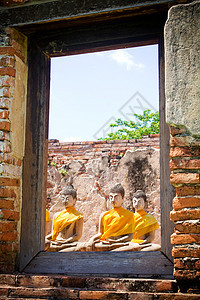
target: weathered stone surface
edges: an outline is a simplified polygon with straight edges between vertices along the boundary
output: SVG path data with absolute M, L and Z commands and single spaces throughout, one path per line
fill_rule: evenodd
M 133 151 L 127 151 L 124 156 L 120 159 L 118 164 L 114 166 L 109 164 L 109 160 L 107 156 L 103 156 L 99 158 L 89 160 L 87 163 L 79 160 L 73 160 L 61 168 L 67 171 L 64 177 L 55 166 L 49 166 L 48 171 L 48 195 L 51 199 L 50 203 L 51 207 L 50 210 L 51 220 L 54 213 L 63 210 L 63 205 L 60 200 L 59 193 L 65 185 L 71 183 L 77 191 L 77 198 L 76 207 L 84 216 L 84 227 L 81 241 L 86 241 L 97 232 L 99 217 L 101 213 L 111 208 L 108 199 L 110 188 L 116 183 L 121 183 L 125 189 L 125 194 L 124 207 L 133 211 L 132 202 L 132 198 L 135 191 L 140 189 L 147 193 L 148 205 L 147 211 L 154 215 L 160 224 L 160 187 L 159 170 L 160 166 L 159 161 L 159 149 L 147 148 L 146 149 Z M 155 242 L 160 244 L 160 230 L 157 230 Z
M 200 136 L 200 87 L 199 83 L 200 79 L 200 61 L 199 57 L 200 41 L 200 1 L 196 1 L 186 5 L 178 5 L 171 8 L 169 12 L 169 16 L 165 28 L 165 45 L 166 59 L 165 63 L 166 67 L 166 108 L 167 121 L 170 125 L 179 126 L 183 126 L 187 128 L 193 136 Z

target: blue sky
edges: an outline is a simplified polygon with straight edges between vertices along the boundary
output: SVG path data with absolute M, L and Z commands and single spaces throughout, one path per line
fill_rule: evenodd
M 124 49 L 87 54 L 77 55 L 55 58 L 51 59 L 51 78 L 50 101 L 50 111 L 49 138 L 55 138 L 60 140 L 60 142 L 69 141 L 85 141 L 94 140 L 105 135 L 110 130 L 108 124 L 118 118 L 129 120 L 131 113 L 141 113 L 144 109 L 149 108 L 153 111 L 158 110 L 158 49 L 157 45 Z

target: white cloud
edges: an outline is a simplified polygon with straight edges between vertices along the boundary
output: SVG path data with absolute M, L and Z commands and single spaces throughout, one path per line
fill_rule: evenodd
M 79 137 L 66 137 L 62 139 L 63 140 L 59 142 L 76 142 L 84 140 Z
M 133 56 L 126 51 L 128 50 L 120 49 L 119 50 L 115 50 L 110 54 L 110 58 L 114 60 L 121 65 L 124 65 L 128 71 L 132 68 L 140 69 L 144 68 L 144 65 L 141 63 L 136 63 L 134 60 Z

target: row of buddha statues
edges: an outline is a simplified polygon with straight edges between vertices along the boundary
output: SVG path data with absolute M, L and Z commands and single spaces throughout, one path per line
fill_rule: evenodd
M 53 216 L 52 229 L 51 233 L 45 236 L 45 251 L 52 251 L 66 252 L 79 251 L 156 251 L 161 250 L 160 245 L 152 243 L 155 237 L 155 232 L 159 227 L 158 223 L 154 216 L 145 212 L 146 194 L 140 190 L 136 191 L 133 197 L 133 206 L 136 212 L 134 213 L 122 207 L 125 191 L 121 184 L 117 184 L 111 188 L 109 195 L 109 199 L 112 206 L 111 210 L 102 213 L 99 218 L 99 222 L 98 233 L 91 238 L 86 242 L 79 242 L 82 235 L 83 227 L 83 222 L 84 216 L 74 208 L 77 198 L 77 194 L 73 186 L 68 186 L 63 189 L 61 193 L 61 199 L 65 209 L 62 211 L 57 213 Z

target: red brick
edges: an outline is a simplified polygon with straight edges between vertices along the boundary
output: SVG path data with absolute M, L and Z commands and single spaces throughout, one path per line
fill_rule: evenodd
M 195 262 L 197 262 L 197 261 L 193 259 L 192 260 L 189 258 L 185 259 L 179 258 L 181 259 L 174 259 L 174 265 L 175 269 L 187 269 L 194 270 L 195 268 Z
M 9 99 L 10 95 L 10 91 L 9 87 L 3 87 L 3 97 L 8 97 Z
M 6 285 L 4 284 L 9 285 L 15 285 L 15 281 L 16 277 L 15 275 L 7 274 L 0 274 L 0 285 Z
M 9 117 L 9 111 L 7 110 L 0 110 L 0 119 L 8 119 Z
M 3 76 L 8 75 L 14 77 L 15 77 L 16 71 L 13 67 L 1 67 L 0 70 L 0 76 Z M 1 53 L 1 48 L 0 50 L 0 55 Z
M 11 46 L 6 46 L 8 47 L 0 47 L 0 55 L 6 55 L 4 54 L 13 55 L 16 53 L 15 49 Z
M 188 248 L 174 248 L 172 249 L 172 253 L 173 257 L 190 257 L 199 258 L 200 256 L 200 247 L 199 249 L 191 248 L 191 249 L 187 247 Z
M 187 209 L 189 210 L 184 210 L 174 211 L 174 210 L 170 212 L 170 220 L 173 221 L 190 220 L 195 220 L 200 218 L 200 209 Z
M 6 153 L 10 153 L 11 151 L 11 143 L 10 142 L 5 140 L 6 141 L 0 141 L 0 154 L 1 152 Z
M 20 186 L 20 180 L 16 178 L 0 177 L 0 186 Z
M 19 253 L 20 246 L 18 241 L 13 241 L 15 242 L 0 242 L 0 252 L 2 253 L 6 253 L 10 252 L 11 253 L 16 252 L 14 253 Z
M 155 138 L 161 136 L 158 134 L 150 134 L 150 138 Z
M 17 238 L 17 233 L 15 232 L 6 232 L 4 233 L 0 233 L 0 241 L 15 241 Z
M 0 121 L 0 130 L 10 131 L 10 121 Z
M 6 262 L 7 263 L 3 262 L 1 263 L 0 261 L 0 269 L 2 273 L 13 273 L 15 270 L 15 263 L 13 262 L 10 263 Z
M 1 264 L 2 262 L 6 263 L 4 262 L 9 263 L 14 263 L 16 257 L 16 253 L 14 252 L 11 252 L 7 253 L 1 253 L 0 260 Z
M 14 201 L 12 200 L 4 200 L 0 199 L 0 209 L 4 208 L 9 209 L 14 209 Z
M 199 234 L 200 232 L 200 225 L 196 223 L 182 222 L 184 223 L 181 223 L 175 224 L 175 233 L 192 233 Z
M 173 136 L 179 134 L 186 133 L 187 132 L 186 129 L 182 128 L 178 128 L 170 126 L 170 134 Z
M 195 261 L 195 268 L 196 270 L 200 270 L 200 259 L 197 261 Z
M 56 289 L 55 290 L 55 299 L 79 299 L 78 295 L 78 291 L 76 288 L 76 290 L 65 288 L 67 289 L 63 288 L 59 289 L 60 288 Z
M 199 276 L 198 276 L 196 271 L 188 270 L 175 270 L 174 273 L 174 277 L 178 280 L 194 280 L 199 279 Z M 199 297 L 199 295 L 196 296 Z M 187 298 L 190 299 L 192 298 Z
M 127 299 L 127 293 L 120 292 L 106 291 L 80 291 L 79 296 L 80 299 L 98 299 L 118 299 L 123 300 Z
M 1 211 L 3 214 L 3 219 L 12 220 L 19 220 L 19 212 L 14 211 L 10 210 L 1 209 Z
M 170 138 L 170 146 L 172 147 L 179 146 L 179 147 L 181 146 L 185 147 L 183 146 L 191 146 L 191 144 L 193 140 L 194 139 L 190 136 L 174 136 Z
M 7 297 L 8 296 L 9 288 L 7 287 L 0 287 L 0 296 L 4 296 Z M 1 299 L 5 299 L 7 298 L 3 298 Z
M 5 253 L 10 252 L 11 252 L 13 248 L 12 244 L 5 244 L 4 241 L 2 245 L 0 241 L 0 252 L 2 253 L 3 252 L 7 252 Z
M 13 77 L 9 76 L 3 76 L 5 77 L 0 77 L 0 86 L 3 87 L 14 87 L 15 83 L 15 81 Z
M 49 299 L 47 298 L 52 298 L 54 295 L 54 289 L 45 288 L 45 289 L 40 288 L 36 288 L 20 287 L 10 287 L 9 293 L 9 297 L 13 297 L 15 298 L 19 297 L 24 298 L 32 298 L 37 297 L 38 299 L 42 298 Z
M 9 132 L 4 131 L 0 131 L 0 141 L 10 141 L 10 136 Z
M 170 157 L 185 157 L 198 156 L 199 154 L 199 148 L 197 147 L 175 147 L 170 149 Z
M 62 280 L 62 285 L 63 287 L 67 287 L 74 288 L 74 287 L 78 288 L 82 288 L 86 287 L 86 280 L 85 278 L 75 277 L 63 277 Z
M 184 208 L 189 208 L 200 207 L 200 197 L 191 197 L 179 198 L 175 197 L 173 200 L 173 206 L 174 210 L 178 210 Z
M 13 231 L 17 229 L 17 223 L 12 221 L 8 221 L 6 222 L 1 220 L 0 225 L 0 232 L 4 232 Z
M 176 196 L 178 197 L 187 196 L 191 196 L 200 195 L 200 186 L 184 186 L 180 187 L 176 187 Z
M 38 275 L 40 276 L 30 275 L 18 275 L 17 277 L 16 284 L 21 287 L 21 286 L 34 287 L 42 287 L 42 288 L 54 286 L 56 285 L 56 286 L 60 284 L 61 283 L 57 280 L 59 279 L 55 279 L 51 276 L 44 276 Z
M 162 280 L 160 281 L 156 281 L 156 290 L 157 292 L 172 291 L 174 290 L 173 283 L 174 282 L 166 280 Z
M 13 189 L 1 188 L 0 191 L 0 197 L 7 198 L 16 198 L 16 195 Z
M 200 169 L 200 159 L 195 159 L 173 158 L 170 162 L 170 167 L 172 170 L 179 169 Z
M 200 234 L 175 234 L 175 233 L 171 235 L 171 242 L 173 245 L 177 244 L 175 245 L 182 244 L 186 244 L 195 243 L 200 244 Z
M 5 252 L 3 253 L 2 251 L 0 258 L 0 262 L 6 262 L 6 261 L 11 263 L 12 261 L 13 263 L 16 257 L 16 252 L 9 252 L 5 253 Z
M 174 185 L 183 183 L 187 184 L 191 184 L 200 183 L 200 174 L 196 173 L 174 173 L 170 175 L 170 183 Z
M 0 108 L 9 109 L 10 107 L 10 100 L 6 98 L 0 98 Z
M 0 66 L 4 66 L 5 67 L 9 66 L 14 67 L 15 65 L 15 61 L 13 56 L 4 56 L 0 58 Z
M 7 164 L 15 165 L 17 166 L 21 166 L 22 162 L 22 160 L 21 159 L 17 159 L 11 156 L 10 153 L 0 153 L 0 163 L 3 162 Z
M 128 298 L 126 299 L 131 300 L 153 300 L 155 299 L 153 294 L 151 293 L 134 292 L 130 292 L 128 295 Z M 111 295 L 114 297 L 110 298 L 109 297 L 105 299 L 111 299 L 115 300 L 115 298 L 116 300 L 115 295 Z M 116 299 L 120 300 L 121 299 L 119 295 L 119 298 Z

